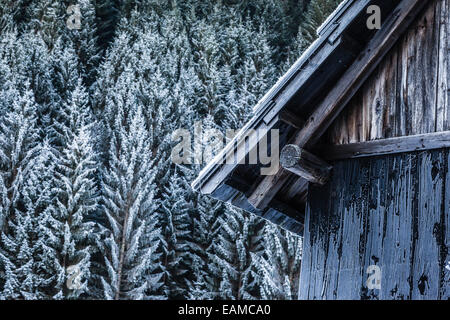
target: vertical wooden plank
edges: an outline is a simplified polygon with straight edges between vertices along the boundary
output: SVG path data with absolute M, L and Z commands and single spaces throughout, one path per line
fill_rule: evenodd
M 324 296 L 325 299 L 337 299 L 337 291 L 339 271 L 339 264 L 342 254 L 342 249 L 341 245 L 342 243 L 343 207 L 343 201 L 347 185 L 344 178 L 342 179 L 346 166 L 346 162 L 338 162 L 334 168 L 334 172 L 331 183 L 330 194 L 331 199 L 329 210 L 330 214 L 328 226 L 329 226 L 329 239 L 327 256 L 326 277 L 327 278 Z
M 311 299 L 324 299 L 325 289 L 327 285 L 327 275 L 326 273 L 328 262 L 327 256 L 330 231 L 328 223 L 330 214 L 331 215 L 335 213 L 330 211 L 330 184 L 328 184 L 324 187 L 320 188 L 317 193 L 319 196 L 316 201 L 320 202 L 319 206 L 323 209 L 320 211 L 315 213 L 318 217 L 318 230 L 315 249 L 315 259 L 316 257 L 315 265 L 314 290 L 310 292 L 312 293 Z M 325 200 L 323 197 L 324 194 L 328 195 Z
M 393 116 L 396 114 L 390 110 L 395 110 L 396 96 L 396 68 L 397 60 L 396 47 L 394 47 L 389 54 L 388 53 L 377 69 L 364 87 L 364 91 L 365 99 L 364 104 L 369 108 L 370 118 L 370 131 L 368 140 L 374 140 L 388 137 L 392 137 Z
M 373 81 L 371 83 L 371 89 L 365 93 L 366 97 L 365 103 L 370 107 L 370 111 L 371 117 L 370 127 L 369 140 L 373 140 L 378 139 L 382 137 L 382 125 L 383 109 L 385 106 L 382 90 L 383 86 L 380 80 L 385 76 L 383 67 L 379 66 L 374 73 Z M 383 64 L 385 60 L 381 63 Z
M 444 195 L 445 199 L 442 211 L 441 223 L 443 231 L 441 249 L 441 288 L 440 299 L 445 300 L 450 299 L 450 150 L 446 150 L 445 153 L 446 159 L 445 186 Z
M 300 299 L 322 299 L 326 279 L 325 274 L 327 260 L 328 234 L 328 220 L 329 210 L 328 206 L 329 202 L 329 184 L 322 187 L 316 186 L 310 186 L 312 192 L 309 192 L 305 226 L 304 245 L 305 243 L 303 255 L 305 259 L 302 263 L 302 267 L 300 279 Z M 303 266 L 305 262 L 305 269 Z
M 372 98 L 373 94 L 373 82 L 371 81 L 366 83 L 365 88 L 362 94 L 363 94 L 363 123 L 364 121 L 363 129 L 363 133 L 364 141 L 371 141 L 372 126 L 374 122 L 373 119 L 375 116 L 373 112 Z
M 383 138 L 390 138 L 395 136 L 397 120 L 396 106 L 397 76 L 398 48 L 399 44 L 397 44 L 392 50 L 390 54 L 386 57 L 386 81 L 383 82 L 384 93 L 385 97 L 385 106 L 383 114 Z
M 317 265 L 317 253 L 318 249 L 317 249 L 319 238 L 319 229 L 320 227 L 318 219 L 324 212 L 319 212 L 319 208 L 315 205 L 314 210 L 310 210 L 310 226 L 311 230 L 310 241 L 311 245 L 310 256 L 310 272 L 308 282 L 309 287 L 308 288 L 308 294 L 307 299 L 309 300 L 314 299 L 315 288 L 316 282 L 317 272 L 318 274 Z M 315 200 L 311 198 L 312 204 Z
M 308 199 L 308 205 L 306 206 L 305 219 L 304 231 L 303 238 L 302 259 L 301 264 L 299 286 L 299 291 L 298 295 L 300 300 L 307 300 L 309 296 L 309 290 L 311 274 L 311 267 L 312 269 L 311 260 L 311 254 L 312 248 L 311 241 L 312 231 L 315 232 L 311 228 L 311 212 L 310 199 Z
M 314 300 L 321 299 L 321 294 L 324 283 L 324 279 L 326 260 L 326 235 L 323 231 L 327 230 L 326 226 L 324 226 L 324 215 L 325 211 L 318 215 L 317 216 L 317 229 L 316 238 L 313 244 L 312 258 L 311 279 L 309 294 L 309 299 Z
M 446 58 L 444 68 L 445 71 L 442 74 L 442 78 L 446 77 L 447 97 L 445 101 L 444 126 L 444 130 L 450 130 L 450 61 L 449 57 L 450 51 L 450 10 L 450 0 L 445 0 L 445 16 L 443 24 L 446 28 L 441 31 L 446 34 L 446 49 L 444 46 L 443 50 L 444 50 L 443 54 Z M 445 91 L 444 94 L 445 96 Z
M 395 106 L 397 115 L 397 122 L 395 136 L 403 136 L 407 135 L 410 130 L 411 123 L 410 122 L 411 117 L 408 106 L 408 100 L 406 80 L 408 71 L 407 63 L 408 59 L 407 48 L 408 38 L 410 37 L 410 33 L 408 31 L 402 38 L 399 43 L 399 46 L 397 50 L 397 74 L 396 97 L 396 102 Z
M 351 108 L 354 110 L 348 110 L 349 114 L 350 112 L 354 113 L 355 121 L 355 138 L 354 140 L 358 142 L 364 141 L 365 137 L 365 125 L 364 118 L 366 115 L 366 109 L 362 106 L 364 106 L 363 99 L 363 91 L 359 90 L 357 94 L 354 96 L 352 106 Z
M 414 234 L 414 258 L 412 268 L 412 279 L 413 287 L 411 298 L 415 300 L 424 299 L 438 299 L 440 288 L 440 248 L 437 239 L 436 233 L 439 228 L 440 224 L 442 208 L 443 182 L 443 153 L 439 151 L 420 153 L 419 159 L 418 176 L 418 207 L 417 218 L 414 222 L 413 230 Z
M 450 0 L 440 0 L 440 12 L 439 35 L 438 73 L 437 80 L 436 118 L 436 131 L 444 131 L 450 129 L 450 108 L 449 104 L 450 96 L 450 70 L 449 72 L 450 65 L 449 61 L 450 43 L 449 29 L 450 25 L 449 15 L 450 9 Z
M 402 81 L 402 85 L 405 89 L 403 94 L 407 96 L 404 108 L 408 115 L 408 122 L 406 135 L 411 135 L 421 133 L 421 131 L 418 126 L 418 122 L 421 117 L 421 108 L 418 109 L 415 100 L 418 95 L 416 92 L 416 72 L 419 71 L 415 68 L 417 59 L 417 52 L 414 40 L 421 41 L 421 39 L 415 34 L 418 34 L 418 29 L 424 29 L 418 26 L 416 22 L 408 31 L 408 40 L 404 49 L 406 52 L 406 57 L 403 58 L 402 62 L 406 71 L 406 76 Z
M 339 265 L 339 271 L 337 293 L 338 299 L 359 299 L 361 290 L 360 281 L 362 270 L 360 251 L 360 236 L 364 228 L 364 213 L 363 209 L 366 201 L 366 195 L 361 191 L 360 184 L 367 184 L 368 178 L 368 168 L 367 161 L 351 161 L 351 166 L 349 166 L 349 177 L 344 177 L 347 186 L 343 201 L 343 216 L 341 254 Z
M 386 200 L 385 223 L 383 231 L 383 238 L 382 259 L 383 263 L 380 299 L 392 299 L 401 300 L 408 299 L 410 295 L 410 288 L 409 281 L 411 254 L 412 224 L 412 211 L 414 203 L 415 187 L 412 178 L 412 169 L 417 158 L 415 155 L 402 155 L 390 158 L 387 164 L 389 171 L 389 179 L 386 190 Z
M 358 125 L 359 119 L 359 108 L 351 108 L 348 113 L 348 117 L 346 118 L 348 129 L 349 134 L 348 141 L 349 143 L 358 142 L 359 140 L 359 129 Z
M 372 116 L 373 118 L 371 101 L 372 89 L 372 81 L 368 80 L 362 88 L 362 105 L 360 106 L 362 109 L 362 124 L 363 122 L 362 131 L 362 141 L 369 141 L 371 136 L 372 127 Z M 372 79 L 373 77 L 368 78 Z
M 333 144 L 342 144 L 341 139 L 342 126 L 343 120 L 342 115 L 340 115 L 330 127 L 327 133 L 328 141 Z M 345 111 L 342 112 L 345 113 Z
M 363 258 L 363 265 L 361 279 L 361 299 L 379 299 L 380 289 L 368 289 L 366 283 L 368 276 L 366 273 L 368 267 L 375 264 L 381 268 L 384 263 L 382 254 L 383 242 L 383 232 L 385 215 L 386 201 L 386 188 L 388 173 L 386 163 L 388 158 L 379 158 L 377 159 L 371 159 L 370 164 L 369 181 L 366 192 L 367 198 L 366 207 L 363 209 L 368 213 L 364 222 L 364 232 L 360 237 L 360 254 Z
M 437 82 L 439 35 L 439 11 L 440 5 L 438 0 L 431 1 L 424 14 L 411 29 L 415 34 L 409 41 L 408 83 L 408 92 L 409 100 L 412 110 L 412 129 L 411 134 L 417 134 L 431 132 L 435 131 L 436 108 L 431 107 L 436 105 L 436 90 Z

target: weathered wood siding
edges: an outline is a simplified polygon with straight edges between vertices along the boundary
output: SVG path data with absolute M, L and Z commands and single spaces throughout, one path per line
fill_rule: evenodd
M 346 160 L 335 163 L 332 177 L 328 184 L 322 187 L 310 186 L 306 214 L 303 257 L 299 291 L 301 299 L 450 299 L 450 271 L 445 268 L 445 264 L 450 261 L 449 249 L 450 245 L 450 162 L 449 149 L 433 151 L 384 156 L 373 158 Z M 381 290 L 376 289 L 368 290 L 366 284 L 369 275 L 365 273 L 369 265 L 376 265 L 382 267 Z
M 450 0 L 429 0 L 430 3 L 421 15 L 381 63 L 330 128 L 326 136 L 332 144 L 342 144 L 367 141 L 386 138 L 450 130 L 450 108 L 449 104 L 450 88 L 449 56 L 450 52 L 450 22 L 449 18 L 450 6 Z

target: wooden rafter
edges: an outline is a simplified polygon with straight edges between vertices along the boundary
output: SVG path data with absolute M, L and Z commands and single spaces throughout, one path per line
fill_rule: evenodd
M 304 126 L 305 122 L 305 120 L 304 120 L 296 115 L 296 114 L 288 110 L 282 110 L 279 114 L 279 118 L 282 122 L 286 123 L 295 128 L 300 129 Z

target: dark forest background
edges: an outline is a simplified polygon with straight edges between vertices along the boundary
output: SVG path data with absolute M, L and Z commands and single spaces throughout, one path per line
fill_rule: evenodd
M 263 220 L 193 192 L 189 185 L 201 169 L 201 165 L 176 165 L 171 162 L 172 132 L 180 127 L 192 130 L 195 121 L 202 121 L 205 128 L 238 128 L 252 116 L 252 108 L 316 37 L 315 31 L 338 4 L 340 0 L 226 0 L 220 1 L 178 0 L 71 0 L 0 0 L 0 299 L 297 299 L 301 256 L 301 239 Z M 81 8 L 81 28 L 73 31 L 67 27 L 67 7 L 76 4 Z

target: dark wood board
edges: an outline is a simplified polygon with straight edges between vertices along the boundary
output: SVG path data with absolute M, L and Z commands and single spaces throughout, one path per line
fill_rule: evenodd
M 323 187 L 310 186 L 305 222 L 303 260 L 300 281 L 300 299 L 447 299 L 449 295 L 449 274 L 445 266 L 449 259 L 449 214 L 450 210 L 449 189 L 449 149 L 340 161 L 335 164 L 331 181 Z M 369 275 L 365 272 L 370 265 L 378 265 L 381 269 L 381 289 L 367 289 L 366 282 Z

